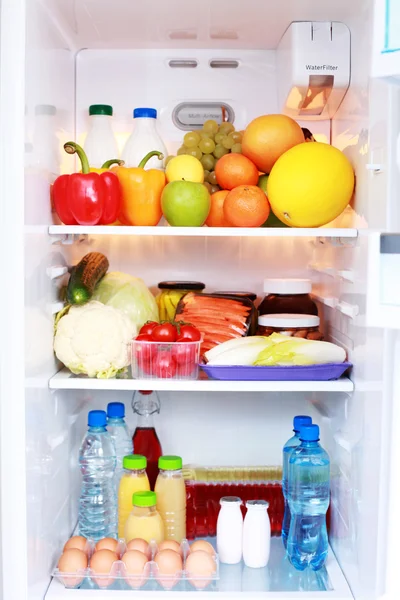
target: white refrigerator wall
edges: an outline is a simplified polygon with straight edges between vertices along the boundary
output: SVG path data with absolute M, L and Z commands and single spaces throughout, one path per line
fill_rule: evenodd
M 2 531 L 4 555 L 4 599 L 43 599 L 58 552 L 76 523 L 79 482 L 76 453 L 84 431 L 87 411 L 118 398 L 104 392 L 48 392 L 48 379 L 57 369 L 52 352 L 52 312 L 57 309 L 57 283 L 49 278 L 49 266 L 71 264 L 92 248 L 107 253 L 112 267 L 140 276 L 153 288 L 163 278 L 199 278 L 212 288 L 245 287 L 261 293 L 264 276 L 313 276 L 327 324 L 327 335 L 345 345 L 356 364 L 354 375 L 358 391 L 352 396 L 327 394 L 316 397 L 305 394 L 162 394 L 162 411 L 157 425 L 166 451 L 182 453 L 186 462 L 275 464 L 278 460 L 294 413 L 309 412 L 322 427 L 322 438 L 332 457 L 334 483 L 332 501 L 332 543 L 357 600 L 376 597 L 380 550 L 384 549 L 385 523 L 380 511 L 385 457 L 381 440 L 390 412 L 389 374 L 383 372 L 383 350 L 391 347 L 379 330 L 364 329 L 367 237 L 362 237 L 355 248 L 303 239 L 271 240 L 255 239 L 125 238 L 119 241 L 94 236 L 87 245 L 52 245 L 46 229 L 51 220 L 48 185 L 57 173 L 72 170 L 71 159 L 62 155 L 61 146 L 68 139 L 85 134 L 85 112 L 90 102 L 109 102 L 118 108 L 117 130 L 126 133 L 131 125 L 130 114 L 135 103 L 150 102 L 148 68 L 155 68 L 161 84 L 153 91 L 166 108 L 161 125 L 168 141 L 176 144 L 182 134 L 170 128 L 167 108 L 186 93 L 183 83 L 191 81 L 186 99 L 218 97 L 222 93 L 235 104 L 241 126 L 256 113 L 277 110 L 273 48 L 291 19 L 343 19 L 352 29 L 355 63 L 361 64 L 367 48 L 370 15 L 362 10 L 368 2 L 307 2 L 301 11 L 296 0 L 285 3 L 248 1 L 245 21 L 242 1 L 207 3 L 207 11 L 193 12 L 185 2 L 171 0 L 172 15 L 181 15 L 177 30 L 169 24 L 164 2 L 153 5 L 160 17 L 155 28 L 150 13 L 133 12 L 133 3 L 123 0 L 113 3 L 112 20 L 108 3 L 87 1 L 78 3 L 49 0 L 26 3 L 21 0 L 2 0 L 2 16 L 7 25 L 1 39 L 1 125 L 10 138 L 9 155 L 1 157 L 2 198 L 13 198 L 13 204 L 1 203 L 3 274 L 18 287 L 19 296 L 1 300 L 8 316 L 1 358 L 1 394 L 12 403 L 19 426 L 11 427 L 2 403 Z M 205 88 L 209 73 L 204 62 L 199 89 L 192 73 L 174 74 L 174 90 L 167 89 L 168 79 L 162 79 L 154 52 L 135 51 L 103 53 L 102 48 L 128 47 L 134 22 L 139 46 L 157 47 L 155 39 L 162 39 L 162 48 L 236 48 L 249 48 L 243 55 L 244 81 L 238 69 L 234 86 L 227 71 Z M 333 142 L 340 147 L 356 146 L 357 155 L 349 154 L 357 170 L 358 193 L 354 212 L 368 225 L 379 226 L 368 195 L 364 162 L 368 160 L 369 120 L 365 102 L 368 66 L 366 58 L 348 102 L 358 102 L 358 113 L 347 103 L 333 124 Z M 47 116 L 53 152 L 37 152 L 35 126 Z M 73 51 L 88 46 L 99 49 L 79 52 L 77 59 L 77 89 Z M 117 395 L 126 405 L 131 426 L 130 393 Z M 16 359 L 24 348 L 24 380 Z M 21 23 L 27 25 L 26 54 Z M 353 211 L 346 211 L 347 225 L 354 219 Z M 217 29 L 210 41 L 208 25 Z M 56 107 L 51 109 L 34 110 L 37 105 Z M 265 11 L 264 18 L 256 18 L 258 9 Z M 272 10 L 277 19 L 265 19 Z M 18 565 L 11 557 L 23 556 Z M 218 446 L 206 442 L 217 438 Z M 253 47 L 266 48 L 253 54 Z M 56 156 L 60 168 L 53 169 Z M 25 91 L 23 62 L 25 57 Z

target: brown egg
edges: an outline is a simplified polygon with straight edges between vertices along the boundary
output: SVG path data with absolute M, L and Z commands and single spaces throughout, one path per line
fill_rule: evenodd
M 204 551 L 208 553 L 212 556 L 214 557 L 215 555 L 215 551 L 212 545 L 208 542 L 204 540 L 196 540 L 190 547 L 190 551 L 193 552 L 200 550 Z
M 149 559 L 150 557 L 150 548 L 148 542 L 144 540 L 141 538 L 135 538 L 130 541 L 126 546 L 127 550 L 137 550 L 141 552 L 147 556 Z
M 180 545 L 177 541 L 173 540 L 165 540 L 159 544 L 158 547 L 158 552 L 159 552 L 166 549 L 170 549 L 176 552 L 183 558 L 183 554 L 182 549 Z
M 64 552 L 67 550 L 72 548 L 81 550 L 87 554 L 88 552 L 88 543 L 86 538 L 82 536 L 73 536 L 65 543 L 63 551 Z
M 74 548 L 69 548 L 61 556 L 58 563 L 58 570 L 62 573 L 72 574 L 70 577 L 63 577 L 61 578 L 65 587 L 70 588 L 79 586 L 82 582 L 85 576 L 83 572 L 88 567 L 88 561 L 86 553 L 81 550 Z M 82 574 L 77 574 L 82 572 Z
M 191 552 L 187 558 L 185 568 L 187 572 L 190 583 L 195 587 L 199 589 L 205 588 L 211 581 L 212 577 L 216 571 L 216 563 L 212 556 L 207 552 L 203 550 L 197 550 Z
M 177 584 L 180 579 L 183 566 L 182 560 L 179 554 L 173 550 L 169 549 L 165 549 L 158 552 L 155 557 L 154 560 L 158 568 L 156 576 L 157 581 L 166 589 L 172 589 Z
M 106 549 L 111 551 L 115 553 L 117 553 L 118 541 L 113 538 L 107 537 L 98 541 L 95 547 L 95 551 L 100 551 L 98 550 Z
M 148 563 L 148 559 L 146 555 L 138 550 L 128 550 L 123 556 L 121 560 L 125 565 L 127 575 L 126 580 L 131 587 L 136 589 L 144 585 L 148 578 L 148 569 L 145 568 Z M 130 575 L 134 577 L 129 577 Z
M 108 587 L 114 581 L 115 577 L 110 574 L 114 562 L 118 560 L 117 554 L 107 549 L 100 549 L 94 553 L 90 561 L 90 567 L 93 573 L 93 578 L 97 585 L 102 588 Z M 99 576 L 111 575 L 108 577 L 97 577 Z

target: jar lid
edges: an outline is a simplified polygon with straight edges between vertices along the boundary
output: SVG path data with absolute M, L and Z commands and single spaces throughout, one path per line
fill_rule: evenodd
M 139 455 L 128 455 L 123 457 L 123 468 L 129 470 L 141 470 L 146 469 L 147 465 L 147 461 L 146 457 L 138 454 Z
M 312 285 L 311 280 L 307 279 L 264 279 L 264 292 L 268 294 L 270 293 L 281 294 L 291 294 L 295 295 L 302 294 L 309 294 L 312 290 Z
M 132 499 L 132 504 L 139 507 L 146 507 L 155 506 L 157 501 L 157 496 L 155 492 L 151 491 L 140 491 L 134 493 Z
M 184 290 L 188 290 L 201 291 L 205 289 L 205 284 L 201 282 L 191 281 L 163 281 L 158 284 L 158 289 Z
M 213 295 L 235 296 L 242 298 L 247 298 L 252 301 L 254 302 L 257 298 L 257 294 L 252 292 L 240 291 L 217 291 L 212 294 Z
M 158 461 L 158 465 L 159 469 L 166 470 L 178 470 L 182 469 L 182 458 L 178 456 L 172 455 L 164 455 L 166 456 L 161 456 Z
M 320 318 L 315 315 L 293 314 L 281 313 L 283 314 L 268 314 L 260 316 L 258 320 L 259 325 L 267 327 L 282 328 L 299 328 L 318 327 L 320 324 Z
M 112 116 L 113 114 L 113 110 L 112 106 L 103 104 L 99 104 L 97 105 L 93 105 L 89 106 L 89 114 L 90 116 L 95 115 L 101 115 Z

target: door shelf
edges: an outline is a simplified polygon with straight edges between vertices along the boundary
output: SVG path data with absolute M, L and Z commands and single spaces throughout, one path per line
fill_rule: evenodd
M 344 392 L 348 393 L 354 390 L 354 383 L 345 376 L 337 380 L 331 381 L 222 381 L 205 379 L 193 380 L 151 379 L 99 379 L 75 376 L 66 369 L 62 369 L 49 380 L 49 388 L 54 390 L 61 389 L 99 390 L 118 391 L 150 390 L 161 391 L 226 392 Z
M 111 235 L 126 236 L 163 236 L 208 237 L 291 237 L 336 238 L 357 238 L 358 233 L 357 229 L 349 228 L 234 228 L 190 227 L 178 227 L 160 226 L 152 227 L 108 226 L 76 226 L 54 225 L 49 227 L 49 235 L 56 236 Z
M 244 600 L 252 599 L 311 600 L 354 600 L 352 595 L 342 572 L 331 549 L 329 551 L 326 567 L 315 573 L 309 570 L 300 573 L 291 566 L 285 557 L 281 537 L 271 539 L 271 554 L 268 566 L 264 569 L 250 569 L 245 567 L 243 563 L 236 565 L 220 565 L 220 579 L 212 584 L 213 588 L 203 592 L 199 591 L 179 591 L 179 583 L 176 589 L 166 592 L 158 588 L 157 584 L 151 589 L 145 589 L 141 591 L 84 589 L 76 590 L 65 589 L 59 581 L 52 579 L 44 600 L 92 599 L 119 600 L 136 597 L 144 600 L 156 598 L 167 598 L 171 600 L 181 600 L 199 598 L 220 598 Z

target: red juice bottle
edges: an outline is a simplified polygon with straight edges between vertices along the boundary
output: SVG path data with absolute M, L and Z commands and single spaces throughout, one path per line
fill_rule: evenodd
M 161 444 L 156 432 L 154 425 L 154 414 L 159 414 L 160 410 L 160 401 L 156 392 L 148 391 L 138 391 L 133 395 L 132 402 L 132 408 L 134 413 L 138 415 L 138 420 L 136 428 L 133 435 L 133 445 L 134 453 L 144 455 L 147 459 L 147 473 L 151 489 L 153 489 L 158 475 L 158 460 L 162 453 Z

